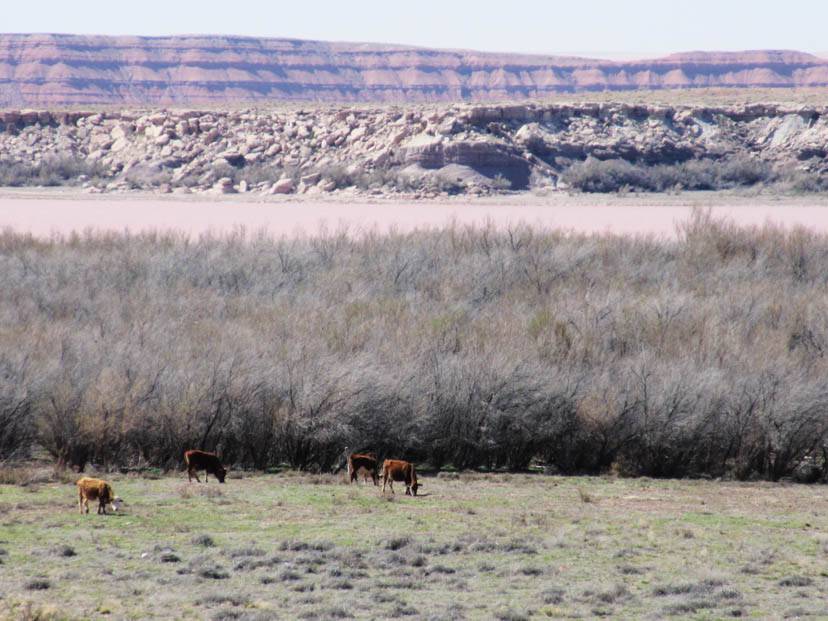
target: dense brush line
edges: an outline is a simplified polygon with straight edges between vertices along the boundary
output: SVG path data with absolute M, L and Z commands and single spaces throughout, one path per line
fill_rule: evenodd
M 825 478 L 828 437 L 828 294 L 828 239 L 801 230 L 739 229 L 699 213 L 674 240 L 607 236 L 581 236 L 521 227 L 508 231 L 460 228 L 390 235 L 330 233 L 300 240 L 243 235 L 194 239 L 173 235 L 80 235 L 43 241 L 6 231 L 0 239 L 0 459 L 23 458 L 39 446 L 65 465 L 99 464 L 104 467 L 178 466 L 185 448 L 217 449 L 228 463 L 257 469 L 285 463 L 303 469 L 328 469 L 346 446 L 370 447 L 380 455 L 414 459 L 434 467 L 526 469 L 533 461 L 563 473 L 617 471 L 637 475 Z

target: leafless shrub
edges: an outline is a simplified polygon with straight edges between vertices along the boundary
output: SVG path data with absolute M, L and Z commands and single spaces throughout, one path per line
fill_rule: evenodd
M 90 463 L 101 468 L 180 467 L 182 448 L 195 446 L 218 451 L 226 463 L 258 469 L 285 465 L 311 472 L 329 472 L 346 446 L 364 446 L 435 467 L 525 470 L 534 459 L 560 473 L 594 473 L 615 466 L 621 474 L 820 480 L 828 477 L 828 392 L 824 386 L 828 325 L 823 289 L 828 266 L 828 239 L 802 231 L 742 230 L 699 214 L 681 229 L 677 241 L 571 236 L 519 227 L 505 232 L 458 227 L 399 235 L 351 237 L 337 231 L 298 241 L 239 236 L 191 240 L 175 235 L 79 235 L 45 242 L 7 232 L 0 234 L 0 273 L 5 294 L 0 303 L 0 418 L 0 459 L 11 459 L 40 444 L 73 477 Z M 181 494 L 219 494 L 218 485 L 182 487 Z

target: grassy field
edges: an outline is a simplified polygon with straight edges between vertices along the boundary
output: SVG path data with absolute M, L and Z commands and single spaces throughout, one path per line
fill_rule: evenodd
M 121 515 L 78 515 L 72 482 L 0 486 L 0 618 L 209 618 L 213 619 L 338 618 L 518 619 L 527 618 L 770 618 L 799 617 L 825 618 L 828 610 L 828 488 L 820 486 L 670 480 L 467 474 L 424 477 L 421 497 L 382 498 L 375 486 L 344 486 L 344 478 L 287 473 L 267 475 L 233 474 L 226 485 L 187 483 L 185 474 L 160 478 L 112 477 L 116 492 L 128 502 Z

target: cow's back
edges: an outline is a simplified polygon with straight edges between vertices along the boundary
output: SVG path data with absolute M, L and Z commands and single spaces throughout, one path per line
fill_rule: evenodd
M 349 456 L 349 462 L 352 469 L 357 470 L 363 468 L 373 471 L 377 469 L 378 462 L 375 456 L 371 454 L 353 454 Z
M 405 481 L 407 476 L 409 463 L 404 461 L 398 460 L 386 459 L 383 463 L 383 469 L 384 475 L 396 481 Z
M 89 477 L 84 477 L 75 482 L 83 497 L 93 500 L 98 499 L 108 500 L 112 498 L 112 491 L 109 484 L 102 480 Z
M 214 454 L 198 450 L 189 450 L 184 453 L 185 462 L 188 466 L 200 469 L 207 469 L 208 467 L 212 469 L 216 466 L 221 464 L 218 457 Z

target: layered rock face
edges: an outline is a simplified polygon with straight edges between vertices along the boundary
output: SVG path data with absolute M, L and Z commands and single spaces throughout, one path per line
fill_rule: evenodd
M 678 107 L 613 104 L 537 105 L 488 106 L 463 104 L 410 107 L 318 107 L 237 111 L 177 110 L 89 112 L 15 111 L 0 113 L 0 166 L 35 166 L 67 158 L 94 167 L 101 180 L 84 180 L 91 191 L 117 191 L 140 187 L 184 191 L 286 193 L 360 191 L 376 193 L 406 192 L 420 197 L 448 190 L 472 193 L 535 187 L 557 188 L 559 173 L 574 162 L 587 158 L 618 159 L 648 164 L 671 163 L 702 159 L 717 160 L 738 156 L 800 167 L 819 174 L 828 174 L 828 107 L 787 107 L 776 105 L 721 107 Z
M 37 107 L 100 104 L 129 105 L 188 105 L 270 100 L 408 102 L 535 99 L 555 93 L 577 91 L 715 87 L 783 87 L 828 85 L 828 61 L 805 53 L 773 51 L 681 54 L 648 61 L 616 62 L 576 58 L 437 50 L 395 46 L 217 36 L 127 37 L 4 34 L 0 36 L 0 106 Z

